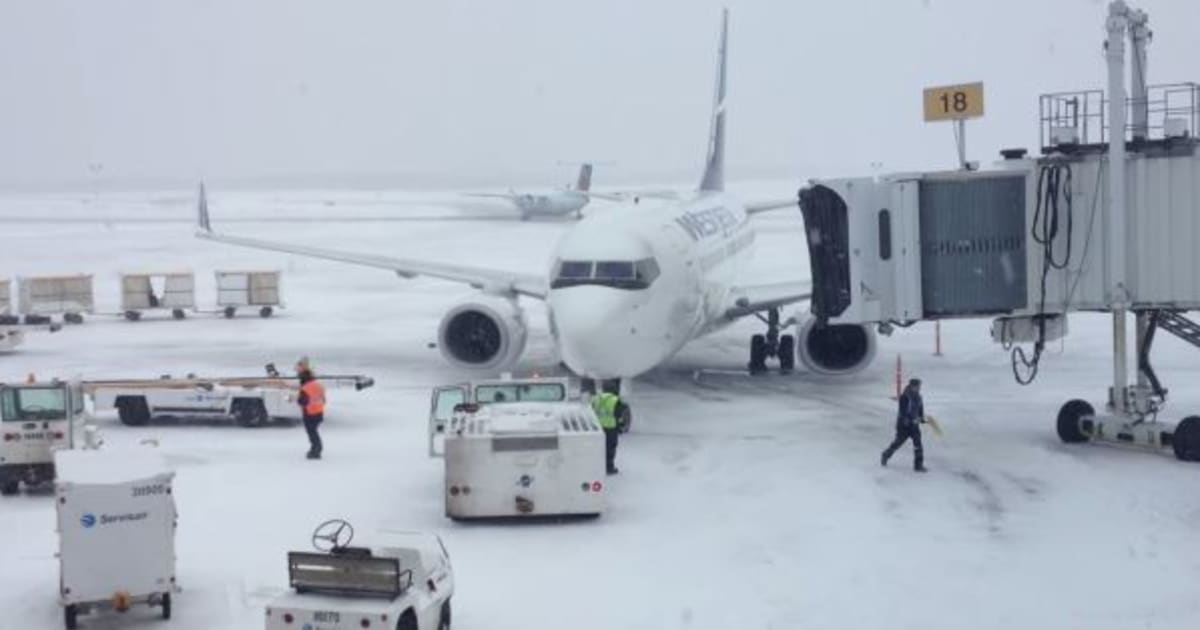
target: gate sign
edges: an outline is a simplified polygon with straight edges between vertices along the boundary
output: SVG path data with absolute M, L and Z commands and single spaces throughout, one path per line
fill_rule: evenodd
M 927 88 L 923 92 L 924 120 L 928 122 L 947 120 L 959 120 L 982 117 L 984 113 L 984 91 L 982 82 Z

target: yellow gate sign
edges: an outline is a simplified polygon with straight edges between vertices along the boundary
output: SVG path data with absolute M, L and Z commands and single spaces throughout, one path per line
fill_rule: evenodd
M 984 113 L 984 91 L 982 82 L 927 88 L 923 92 L 924 114 L 924 121 L 929 122 L 947 120 L 960 120 L 971 118 L 982 117 Z

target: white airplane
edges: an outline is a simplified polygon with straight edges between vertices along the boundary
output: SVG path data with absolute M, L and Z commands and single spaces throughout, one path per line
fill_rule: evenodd
M 580 169 L 575 187 L 543 193 L 520 193 L 513 191 L 506 193 L 466 193 L 466 196 L 484 198 L 497 198 L 509 201 L 520 211 L 522 220 L 528 220 L 532 218 L 563 218 L 573 215 L 577 218 L 582 218 L 582 210 L 591 199 L 590 188 L 593 165 L 589 163 L 582 163 Z
M 641 201 L 589 216 L 567 230 L 558 243 L 546 275 L 507 273 L 492 268 L 414 260 L 280 243 L 213 233 L 202 186 L 199 208 L 199 237 L 216 241 L 391 270 L 403 277 L 427 276 L 467 284 L 479 290 L 479 294 L 449 310 L 439 324 L 438 337 L 441 355 L 454 366 L 500 371 L 510 368 L 523 354 L 528 328 L 520 299 L 544 300 L 548 307 L 550 332 L 564 363 L 578 375 L 600 380 L 634 377 L 666 361 L 690 341 L 721 328 L 742 317 L 754 315 L 767 324 L 766 332 L 750 338 L 749 372 L 765 372 L 767 358 L 775 357 L 783 371 L 792 369 L 797 355 L 810 371 L 832 375 L 849 374 L 864 368 L 875 355 L 875 332 L 866 326 L 821 324 L 805 311 L 781 324 L 780 309 L 809 300 L 810 282 L 755 283 L 744 267 L 755 244 L 753 213 L 796 205 L 796 200 L 747 205 L 724 191 L 725 89 L 728 10 L 722 20 L 715 98 L 705 168 L 698 192 L 686 200 Z M 781 329 L 795 320 L 799 342 L 791 335 L 780 335 Z

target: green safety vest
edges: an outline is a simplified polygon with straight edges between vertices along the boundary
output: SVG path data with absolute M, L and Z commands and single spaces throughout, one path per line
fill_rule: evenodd
M 594 411 L 601 427 L 605 429 L 613 429 L 617 428 L 617 420 L 615 412 L 619 399 L 618 395 L 608 392 L 602 392 L 594 397 L 591 402 Z

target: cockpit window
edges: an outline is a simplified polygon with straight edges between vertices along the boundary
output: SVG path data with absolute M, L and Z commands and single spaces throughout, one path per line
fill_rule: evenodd
M 556 270 L 551 283 L 551 288 L 562 288 L 583 285 L 594 285 L 629 290 L 638 290 L 648 288 L 661 273 L 654 258 L 646 258 L 635 261 L 574 261 L 560 260 L 556 266 Z

